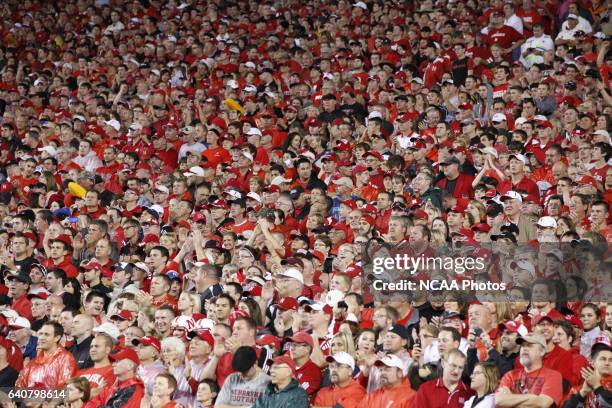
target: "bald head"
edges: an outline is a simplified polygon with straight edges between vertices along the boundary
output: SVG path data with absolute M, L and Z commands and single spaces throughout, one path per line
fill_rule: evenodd
M 94 325 L 94 321 L 92 317 L 88 315 L 84 314 L 79 314 L 74 317 L 73 320 L 72 334 L 75 338 L 80 339 L 84 339 L 90 336 L 92 332 Z

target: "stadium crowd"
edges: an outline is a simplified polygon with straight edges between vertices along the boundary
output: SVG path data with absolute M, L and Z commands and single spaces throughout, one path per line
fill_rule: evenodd
M 239 407 L 450 408 L 526 407 L 593 408 L 612 406 L 612 216 L 612 121 L 610 0 L 423 0 L 419 1 L 221 0 L 5 0 L 0 3 L 0 389 L 65 389 L 65 407 Z M 480 292 L 415 290 L 378 294 L 372 289 L 372 256 L 377 252 L 432 256 L 464 250 L 488 260 L 486 274 L 469 270 L 466 276 L 507 284 L 502 301 Z M 441 269 L 433 275 L 454 280 L 458 271 Z

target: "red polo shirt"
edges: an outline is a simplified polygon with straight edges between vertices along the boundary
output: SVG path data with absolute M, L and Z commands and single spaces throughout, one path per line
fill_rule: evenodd
M 419 388 L 414 405 L 414 407 L 441 408 L 449 407 L 452 408 L 462 408 L 466 402 L 474 393 L 471 389 L 462 382 L 460 382 L 452 392 L 446 388 L 441 378 L 438 378 L 424 383 Z

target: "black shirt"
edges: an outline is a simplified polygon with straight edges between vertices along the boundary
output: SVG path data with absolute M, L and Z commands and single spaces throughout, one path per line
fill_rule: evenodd
M 31 265 L 39 263 L 34 257 L 30 256 L 25 258 L 21 260 L 14 260 L 14 264 L 15 264 L 17 270 L 21 271 L 24 273 L 29 273 Z
M 14 387 L 19 374 L 19 372 L 9 365 L 0 371 L 0 387 Z
M 80 343 L 76 342 L 67 350 L 72 353 L 78 365 L 79 369 L 84 369 L 93 366 L 93 363 L 90 358 L 89 354 L 92 341 L 94 337 L 92 335 Z

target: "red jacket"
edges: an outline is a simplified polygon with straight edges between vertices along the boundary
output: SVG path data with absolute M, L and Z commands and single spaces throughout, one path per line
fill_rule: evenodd
M 455 187 L 453 193 L 453 197 L 458 198 L 462 198 L 466 199 L 469 198 L 473 198 L 474 194 L 472 184 L 474 177 L 469 175 L 465 173 L 460 173 L 456 181 Z M 437 184 L 441 189 L 445 190 L 448 180 L 447 178 L 442 178 Z
M 138 379 L 134 377 L 122 382 L 116 381 L 112 386 L 104 388 L 96 397 L 92 399 L 83 406 L 85 408 L 97 408 L 103 406 L 115 406 L 123 408 L 140 408 L 141 401 L 144 396 L 144 384 Z

